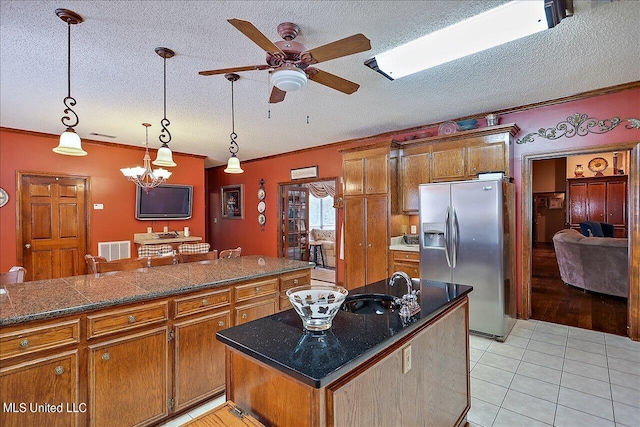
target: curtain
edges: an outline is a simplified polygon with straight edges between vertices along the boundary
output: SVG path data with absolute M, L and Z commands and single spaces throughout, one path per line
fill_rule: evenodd
M 309 183 L 309 190 L 311 194 L 317 198 L 323 198 L 328 196 L 335 197 L 336 191 L 335 184 L 330 182 L 319 182 L 317 183 Z

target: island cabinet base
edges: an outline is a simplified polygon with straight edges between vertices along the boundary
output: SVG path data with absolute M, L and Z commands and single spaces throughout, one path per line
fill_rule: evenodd
M 330 426 L 412 426 L 449 427 L 466 425 L 466 418 L 470 405 L 468 311 L 468 297 L 461 301 L 404 337 L 353 368 L 325 386 L 315 388 L 229 347 L 226 348 L 227 397 L 267 426 L 307 426 L 311 427 Z

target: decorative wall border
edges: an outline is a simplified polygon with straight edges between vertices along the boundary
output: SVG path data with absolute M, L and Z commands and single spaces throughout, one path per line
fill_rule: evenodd
M 540 128 L 537 132 L 529 133 L 520 139 L 516 140 L 516 144 L 524 144 L 529 142 L 533 142 L 535 137 L 540 137 L 552 140 L 558 139 L 562 137 L 571 138 L 575 136 L 585 136 L 590 133 L 597 134 L 603 134 L 612 130 L 624 122 L 630 122 L 624 126 L 627 129 L 640 129 L 640 119 L 634 118 L 629 118 L 621 119 L 617 116 L 610 119 L 600 120 L 595 118 L 591 118 L 586 114 L 576 113 L 559 123 L 554 127 L 546 128 Z

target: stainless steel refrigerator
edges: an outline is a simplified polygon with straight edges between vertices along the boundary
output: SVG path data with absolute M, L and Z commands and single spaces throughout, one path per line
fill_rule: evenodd
M 474 288 L 469 297 L 470 327 L 472 331 L 504 340 L 515 323 L 516 315 L 515 274 L 514 264 L 515 217 L 514 212 L 515 194 L 514 185 L 503 179 L 492 179 L 426 184 L 420 184 L 420 279 L 469 285 Z

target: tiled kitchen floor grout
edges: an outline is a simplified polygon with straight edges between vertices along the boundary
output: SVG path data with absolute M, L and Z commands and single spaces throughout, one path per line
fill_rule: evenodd
M 589 426 L 640 427 L 640 343 L 625 337 L 534 320 L 518 320 L 506 341 L 502 343 L 474 335 L 470 335 L 471 407 L 468 417 L 470 427 L 535 427 L 539 426 L 580 427 Z M 166 427 L 178 426 L 225 402 L 224 395 L 162 425 Z

